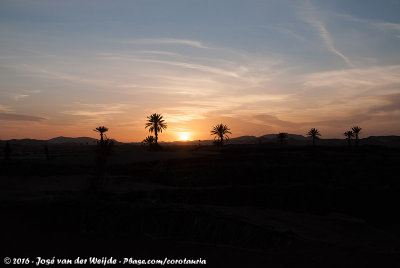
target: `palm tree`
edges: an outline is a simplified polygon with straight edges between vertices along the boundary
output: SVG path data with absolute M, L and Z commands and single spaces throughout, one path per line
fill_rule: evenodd
M 312 128 L 307 134 L 307 135 L 312 137 L 313 145 L 314 147 L 315 145 L 315 140 L 318 139 L 318 136 L 322 136 L 321 135 L 317 129 L 316 128 Z
M 96 128 L 92 131 L 99 132 L 100 134 L 100 143 L 102 144 L 104 142 L 103 135 L 105 135 L 104 133 L 108 131 L 108 128 L 104 126 L 100 126 Z
M 164 117 L 160 114 L 155 113 L 147 117 L 148 118 L 145 128 L 148 128 L 149 126 L 149 132 L 154 132 L 155 136 L 155 143 L 157 146 L 158 142 L 158 132 L 161 132 L 162 134 L 162 130 L 167 128 L 167 124 L 164 122 L 163 118 Z
M 279 133 L 278 135 L 277 133 L 277 138 L 280 143 L 283 144 L 287 143 L 288 135 L 288 133 Z
M 112 153 L 112 149 L 114 141 L 108 138 L 104 133 L 108 131 L 108 128 L 104 126 L 100 126 L 92 130 L 100 133 L 100 143 L 99 141 L 96 148 L 95 167 L 95 176 L 91 180 L 91 189 L 95 191 L 100 190 L 104 187 L 106 178 L 105 174 L 106 172 L 106 166 L 108 159 Z M 105 140 L 104 138 L 105 135 Z
M 348 141 L 348 145 L 351 146 L 351 138 L 355 136 L 354 135 L 353 131 L 349 130 L 349 131 L 344 132 L 344 136 L 346 136 Z
M 353 131 L 349 130 L 350 131 L 346 131 L 346 132 L 342 134 L 345 135 L 347 137 L 347 141 L 350 147 L 351 143 L 351 138 L 355 136 L 354 135 Z
M 354 126 L 353 128 L 352 126 L 352 131 L 354 132 L 356 139 L 356 146 L 358 146 L 359 136 L 360 131 L 361 133 L 362 128 L 358 126 Z
M 223 145 L 224 141 L 224 139 L 227 140 L 229 140 L 229 138 L 227 134 L 232 134 L 229 129 L 228 126 L 221 123 L 222 124 L 215 125 L 211 131 L 211 135 L 215 135 L 216 137 L 214 138 L 219 138 L 219 141 L 218 141 L 220 145 Z
M 155 141 L 154 137 L 150 135 L 146 137 L 142 142 L 150 145 L 154 143 Z

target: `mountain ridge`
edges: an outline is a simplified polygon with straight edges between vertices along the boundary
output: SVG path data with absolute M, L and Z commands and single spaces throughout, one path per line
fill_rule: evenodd
M 30 145 L 65 144 L 97 145 L 98 139 L 87 137 L 68 137 L 60 136 L 46 140 L 30 139 L 27 138 L 23 139 L 0 140 L 0 143 L 8 142 L 12 144 Z M 260 136 L 251 136 L 249 135 L 230 138 L 227 144 L 249 144 L 272 143 L 278 143 L 277 134 L 267 134 Z M 386 136 L 371 136 L 360 139 L 360 145 L 379 145 L 400 147 L 400 136 L 394 135 L 390 135 Z M 288 134 L 288 145 L 304 145 L 310 143 L 310 137 L 306 137 L 298 134 Z M 195 140 L 191 141 L 176 141 L 164 142 L 160 141 L 160 144 L 173 145 L 178 145 L 182 144 L 191 145 L 208 145 L 212 144 L 214 140 Z M 317 145 L 338 146 L 348 144 L 345 138 L 341 139 L 320 139 L 317 141 Z M 140 142 L 122 142 L 114 141 L 118 144 L 140 144 Z

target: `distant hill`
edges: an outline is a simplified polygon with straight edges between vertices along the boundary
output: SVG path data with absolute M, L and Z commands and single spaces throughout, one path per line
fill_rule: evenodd
M 254 136 L 239 136 L 241 137 L 232 138 L 229 140 L 229 144 L 254 144 L 259 143 L 259 138 Z
M 253 136 L 242 136 L 236 137 L 229 139 L 228 144 L 250 144 L 269 143 L 277 143 L 277 134 L 267 134 L 259 137 Z M 296 134 L 288 134 L 288 140 L 290 144 L 296 145 L 305 144 L 309 139 L 309 138 Z M 195 145 L 199 144 L 199 140 L 195 141 L 182 141 L 164 142 L 160 142 L 161 144 L 172 145 L 178 145 L 182 144 L 191 145 Z M 202 145 L 212 145 L 214 140 L 201 140 L 200 143 Z
M 82 144 L 93 145 L 97 144 L 97 139 L 92 138 L 88 137 L 80 137 L 76 138 L 64 137 L 58 137 L 47 140 L 25 139 L 12 139 L 7 141 L 11 144 L 17 145 L 32 146 L 43 146 L 47 144 Z M 0 144 L 2 144 L 6 142 L 6 140 L 1 140 Z
M 360 139 L 360 145 L 372 145 L 381 146 L 396 147 L 400 147 L 400 136 L 372 136 Z M 242 136 L 230 139 L 228 143 L 231 144 L 248 144 L 269 143 L 278 143 L 277 134 L 267 134 L 259 137 L 251 136 Z M 288 134 L 288 145 L 304 145 L 311 144 L 311 138 L 296 134 Z M 324 139 L 322 138 L 317 141 L 317 145 L 326 146 L 344 146 L 348 144 L 345 138 L 341 139 Z
M 362 139 L 360 142 L 361 145 L 365 144 L 372 145 L 379 145 L 396 147 L 400 147 L 400 136 L 396 136 L 392 135 L 393 136 L 371 136 L 367 138 Z
M 53 138 L 48 140 L 49 143 L 57 144 L 66 143 L 75 143 L 92 145 L 97 144 L 97 142 L 98 140 L 93 138 L 87 137 L 79 137 L 75 138 L 67 137 L 60 136 L 60 137 Z
M 7 140 L 0 141 L 0 143 L 6 143 L 7 141 L 11 144 L 15 144 L 29 146 L 41 146 L 46 144 L 46 141 L 42 140 L 30 139 L 13 139 L 5 141 Z
M 61 136 L 47 140 L 23 139 L 17 139 L 7 140 L 12 144 L 30 146 L 43 146 L 46 144 L 67 144 L 96 145 L 98 140 L 90 137 L 78 137 L 74 138 Z M 400 136 L 371 136 L 369 137 L 360 139 L 360 145 L 370 145 L 394 147 L 400 147 Z M 228 144 L 248 144 L 271 143 L 278 143 L 277 134 L 267 134 L 259 137 L 253 136 L 243 136 L 232 138 L 229 140 Z M 296 134 L 288 134 L 288 144 L 299 146 L 311 144 L 311 138 Z M 161 144 L 170 145 L 212 145 L 214 140 L 201 140 L 200 142 L 196 140 L 194 141 L 184 141 L 164 142 L 160 142 Z M 347 145 L 346 139 L 322 139 L 317 140 L 317 145 L 324 146 L 343 146 Z M 5 144 L 6 140 L 0 140 L 1 147 Z M 113 141 L 117 144 L 124 144 L 117 141 Z M 140 144 L 138 143 L 128 143 L 131 144 Z
M 230 139 L 228 144 L 248 144 L 269 143 L 276 143 L 277 141 L 277 134 L 267 134 L 259 137 L 253 136 L 242 136 Z M 288 134 L 288 142 L 292 144 L 302 144 L 308 140 L 309 139 L 301 135 L 295 134 Z
M 298 134 L 288 134 L 288 139 L 291 139 L 304 141 L 308 140 L 308 138 Z M 260 137 L 261 138 L 268 139 L 272 139 L 276 140 L 277 138 L 277 134 L 267 134 Z

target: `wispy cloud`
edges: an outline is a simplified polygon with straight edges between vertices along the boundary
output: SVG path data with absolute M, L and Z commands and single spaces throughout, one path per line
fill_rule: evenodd
M 82 116 L 93 117 L 105 115 L 117 114 L 124 113 L 121 111 L 115 111 L 111 110 L 97 111 L 77 110 L 67 110 L 69 111 L 65 111 L 62 113 L 77 116 Z
M 126 108 L 126 104 L 93 104 L 75 103 L 74 106 L 78 106 L 80 108 L 63 111 L 62 113 L 65 114 L 76 116 L 94 117 L 103 116 L 107 116 L 116 114 L 120 114 L 124 113 L 124 109 Z
M 29 64 L 23 64 L 13 67 L 19 71 L 24 72 L 24 75 L 43 78 L 47 79 L 64 80 L 76 83 L 81 83 L 93 85 L 101 85 L 110 84 L 110 80 L 99 79 L 93 78 L 93 79 L 85 77 L 64 72 L 60 72 L 55 70 L 51 70 L 38 66 L 33 66 Z
M 293 96 L 291 94 L 242 94 L 235 96 L 226 96 L 222 98 L 216 98 L 212 96 L 207 96 L 200 99 L 192 100 L 185 100 L 177 103 L 175 107 L 165 109 L 169 120 L 176 122 L 188 121 L 196 119 L 202 119 L 213 114 L 214 115 L 221 115 L 235 117 L 246 117 L 250 114 L 263 111 L 265 105 L 284 103 Z
M 36 116 L 19 114 L 11 113 L 0 113 L 0 120 L 11 121 L 40 121 L 45 120 L 45 118 Z
M 33 89 L 24 89 L 23 91 L 27 93 L 31 93 L 36 94 L 41 93 L 41 90 Z
M 192 69 L 215 74 L 220 75 L 228 76 L 237 78 L 240 76 L 236 73 L 231 71 L 226 71 L 222 69 L 210 66 L 203 65 L 190 63 L 173 61 L 158 60 L 142 59 L 134 59 L 137 61 L 153 63 L 156 63 L 169 65 L 183 68 Z
M 380 114 L 383 112 L 387 112 L 400 111 L 400 93 L 396 93 L 392 94 L 389 94 L 375 97 L 378 99 L 384 101 L 384 103 L 378 105 L 370 109 L 370 113 L 375 114 Z
M 308 39 L 301 35 L 293 31 L 288 25 L 283 25 L 279 24 L 277 25 L 263 25 L 262 28 L 269 29 L 273 30 L 291 37 L 296 40 L 300 42 L 309 44 L 311 43 Z
M 376 66 L 363 68 L 359 68 L 351 70 L 340 70 L 324 72 L 318 72 L 302 76 L 304 88 L 310 89 L 317 88 L 326 90 L 331 88 L 333 94 L 337 94 L 341 92 L 347 92 L 347 94 L 358 94 L 361 90 L 370 94 L 386 94 L 388 89 L 390 91 L 397 90 L 400 85 L 400 76 L 398 75 L 400 71 L 400 65 L 392 65 L 388 66 Z M 371 90 L 376 90 L 372 92 Z
M 400 31 L 400 25 L 399 23 L 383 22 L 377 22 L 373 23 L 378 27 L 381 27 L 383 29 L 393 30 L 396 31 Z
M 14 94 L 13 98 L 17 101 L 19 101 L 19 100 L 30 96 L 26 94 Z
M 348 14 L 334 13 L 335 16 L 341 19 L 345 19 L 345 20 L 365 25 L 372 29 L 377 29 L 381 31 L 391 31 L 396 32 L 396 36 L 399 37 L 400 35 L 398 34 L 400 31 L 400 23 L 395 23 L 387 21 L 378 20 L 366 19 L 353 16 Z
M 199 41 L 183 39 L 165 38 L 158 38 L 154 39 L 142 39 L 134 40 L 122 41 L 123 43 L 132 44 L 148 44 L 163 45 L 167 44 L 180 45 L 192 46 L 193 47 L 207 49 L 205 48 L 209 48 L 203 44 L 203 43 Z
M 327 29 L 323 21 L 318 18 L 318 12 L 314 6 L 312 5 L 310 1 L 306 1 L 306 8 L 302 9 L 305 11 L 304 18 L 306 21 L 316 29 L 320 37 L 324 42 L 328 50 L 337 55 L 344 60 L 349 67 L 353 68 L 355 67 L 353 63 L 351 62 L 349 58 L 342 53 L 335 47 L 333 39 L 331 35 Z
M 139 51 L 139 53 L 146 54 L 159 55 L 174 56 L 178 56 L 179 54 L 167 51 L 150 50 L 141 50 L 143 51 Z
M 5 105 L 0 105 L 0 112 L 11 112 L 14 110 L 10 107 Z
M 400 78 L 398 74 L 400 71 L 400 65 L 393 66 L 378 66 L 366 68 L 360 68 L 348 70 L 341 70 L 325 72 L 319 72 L 301 76 L 298 82 L 301 86 L 301 89 L 294 98 L 298 101 L 287 104 L 292 109 L 283 114 L 278 110 L 278 114 L 282 115 L 288 118 L 302 122 L 332 122 L 332 120 L 349 120 L 352 118 L 367 119 L 362 114 L 368 114 L 368 118 L 372 118 L 375 107 L 382 111 L 386 108 L 392 110 L 394 104 L 388 101 L 389 96 L 396 96 L 400 86 Z

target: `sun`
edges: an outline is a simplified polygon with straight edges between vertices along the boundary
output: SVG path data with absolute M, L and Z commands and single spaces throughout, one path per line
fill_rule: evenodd
M 188 141 L 190 138 L 190 133 L 186 132 L 179 132 L 179 139 L 182 141 Z

